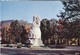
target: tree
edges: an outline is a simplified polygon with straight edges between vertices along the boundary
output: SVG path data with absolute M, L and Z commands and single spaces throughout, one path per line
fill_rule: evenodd
M 54 40 L 55 40 L 55 37 L 54 36 L 58 34 L 56 34 L 57 32 L 57 27 L 56 29 L 57 24 L 57 20 L 53 19 L 47 20 L 49 19 L 42 19 L 40 29 L 41 27 L 41 35 L 43 43 L 43 44 L 47 46 L 47 45 L 51 45 L 56 44 Z M 56 40 L 58 37 L 57 35 Z
M 80 0 L 61 0 L 62 4 L 64 5 L 63 10 L 64 8 L 64 12 L 62 11 L 59 13 L 61 14 L 56 16 L 60 17 L 63 21 L 63 23 L 59 23 L 65 27 L 62 29 L 62 33 L 61 36 L 69 39 L 76 38 L 80 38 Z M 66 30 L 66 31 L 65 32 L 65 30 Z
M 20 20 L 19 22 L 22 26 L 26 26 L 24 25 L 28 24 L 28 21 Z
M 80 18 L 80 0 L 61 0 L 62 4 L 64 5 L 63 10 L 64 8 L 64 12 L 62 11 L 61 10 L 60 15 L 57 16 L 60 17 L 65 20 L 71 20 L 69 21 L 74 20 L 77 18 Z
M 1 43 L 3 44 L 7 43 L 7 39 L 6 36 L 7 38 L 6 34 L 7 36 L 7 31 L 5 27 L 4 26 L 1 30 L 2 34 L 1 33 L 2 39 Z
M 16 20 L 12 22 L 10 26 L 11 28 L 11 34 L 13 38 L 15 38 L 14 42 L 16 39 L 16 42 L 21 42 L 21 38 L 20 34 L 22 33 L 22 27 L 19 22 L 20 21 Z
M 50 26 L 49 21 L 48 19 L 43 19 L 41 22 L 41 27 L 40 25 L 41 33 L 41 37 L 44 45 L 48 45 L 48 41 L 49 33 L 49 24 Z
M 30 33 L 26 32 L 26 30 L 24 26 L 22 26 L 22 33 L 20 34 L 21 38 L 21 43 L 24 44 L 25 44 L 26 41 L 28 37 L 28 34 Z

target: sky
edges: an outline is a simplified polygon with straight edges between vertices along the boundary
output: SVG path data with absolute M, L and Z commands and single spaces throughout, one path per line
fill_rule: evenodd
M 21 2 L 17 1 L 7 1 L 5 2 L 0 2 L 0 11 L 1 15 L 0 13 L 1 22 L 3 20 L 13 20 L 11 19 L 16 20 L 17 19 L 18 20 L 22 20 L 27 21 L 31 23 L 33 19 L 34 14 L 35 15 L 38 15 L 42 21 L 43 18 L 51 19 L 52 18 L 57 19 L 59 18 L 55 15 L 59 14 L 60 10 L 62 10 L 63 6 L 61 2 L 59 1 L 24 1 L 26 2 L 22 1 Z

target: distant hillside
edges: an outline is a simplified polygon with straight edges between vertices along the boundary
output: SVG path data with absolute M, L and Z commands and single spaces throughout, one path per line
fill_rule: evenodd
M 9 24 L 15 20 L 5 20 L 0 22 L 2 23 L 0 25 Z

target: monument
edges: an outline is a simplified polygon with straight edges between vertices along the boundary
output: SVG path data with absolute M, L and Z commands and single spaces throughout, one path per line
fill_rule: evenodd
M 33 47 L 34 46 L 42 46 L 43 44 L 42 45 L 41 34 L 40 25 L 40 21 L 39 16 L 33 16 L 33 21 L 32 26 L 30 30 L 29 34 L 28 38 L 29 36 L 29 40 Z

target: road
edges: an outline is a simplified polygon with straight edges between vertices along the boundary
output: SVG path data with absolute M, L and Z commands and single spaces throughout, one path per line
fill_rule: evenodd
M 0 48 L 1 49 L 1 53 L 0 51 L 1 55 L 80 55 L 80 47 L 79 46 L 77 47 L 73 47 L 69 46 L 65 48 L 53 48 L 41 47 L 37 47 L 29 48 L 25 47 L 19 48 L 14 47 L 10 48 L 11 47 L 6 47 Z

